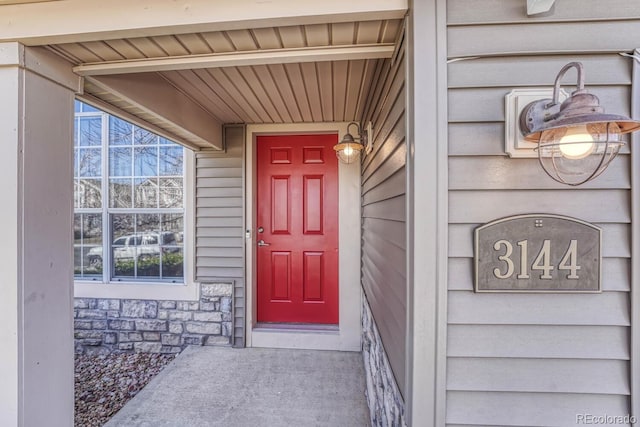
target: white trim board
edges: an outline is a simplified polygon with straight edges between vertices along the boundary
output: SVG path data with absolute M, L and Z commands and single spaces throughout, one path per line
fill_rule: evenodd
M 631 414 L 640 414 L 640 134 L 636 132 L 631 134 L 631 213 L 632 217 L 631 232 L 631 243 L 632 247 L 631 256 L 631 334 L 630 341 L 631 355 L 630 364 Z M 632 117 L 637 119 L 640 115 L 640 64 L 634 58 L 633 62 L 631 107 Z M 640 49 L 636 49 L 633 55 L 640 55 Z
M 390 58 L 394 50 L 394 44 L 373 44 L 367 45 L 331 46 L 281 49 L 270 49 L 250 51 L 230 52 L 172 57 L 109 61 L 82 64 L 73 68 L 74 72 L 81 76 L 100 76 L 118 74 L 200 69 L 207 68 L 216 68 L 295 63 L 367 59 Z
M 408 25 L 407 109 L 408 173 L 407 193 L 408 231 L 408 303 L 407 318 L 409 335 L 407 342 L 407 367 L 406 414 L 409 425 L 445 426 L 447 319 L 448 214 L 448 152 L 446 34 L 446 0 L 412 0 Z
M 351 22 L 363 20 L 398 19 L 405 15 L 408 0 L 326 0 L 319 2 L 280 0 L 261 1 L 249 0 L 238 0 L 223 2 L 212 2 L 208 0 L 157 0 L 150 2 L 123 0 L 111 0 L 98 9 L 95 3 L 84 0 L 67 0 L 41 3 L 2 6 L 0 17 L 0 40 L 15 40 L 32 45 L 95 41 L 131 37 L 169 35 L 199 32 L 334 22 Z
M 326 350 L 361 351 L 361 300 L 362 296 L 360 282 L 360 163 L 348 164 L 339 163 L 338 173 L 339 195 L 339 325 L 337 331 L 312 329 L 302 331 L 295 329 L 256 328 L 256 278 L 254 272 L 256 263 L 254 238 L 255 224 L 255 144 L 257 135 L 332 133 L 341 136 L 347 132 L 347 123 L 337 123 L 285 124 L 247 125 L 245 171 L 246 229 L 252 231 L 246 240 L 246 308 L 246 347 L 293 348 Z

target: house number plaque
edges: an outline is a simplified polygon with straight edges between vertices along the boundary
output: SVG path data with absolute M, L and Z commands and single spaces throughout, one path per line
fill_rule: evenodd
M 510 217 L 497 220 L 478 227 L 475 231 L 475 292 L 601 292 L 601 229 L 589 223 L 573 218 L 555 215 L 531 214 Z

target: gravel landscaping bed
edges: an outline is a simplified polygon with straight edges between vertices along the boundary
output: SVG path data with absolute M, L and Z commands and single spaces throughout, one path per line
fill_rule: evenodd
M 104 425 L 110 417 L 123 407 L 126 402 L 134 396 L 168 363 L 174 359 L 175 355 L 141 353 L 94 355 L 75 355 L 75 426 L 82 427 L 98 427 Z

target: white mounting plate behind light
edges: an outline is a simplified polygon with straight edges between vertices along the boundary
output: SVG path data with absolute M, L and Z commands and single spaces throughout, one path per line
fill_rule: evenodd
M 549 12 L 556 0 L 527 0 L 527 15 L 529 16 Z
M 365 132 L 366 130 L 366 140 L 367 138 L 365 149 L 366 154 L 368 154 L 372 151 L 374 138 L 372 124 L 370 120 L 368 123 L 367 121 Z
M 520 130 L 519 123 L 519 118 L 521 111 L 530 103 L 542 99 L 551 99 L 553 95 L 553 88 L 519 88 L 511 91 L 505 97 L 505 152 L 512 158 L 537 158 L 538 156 L 536 149 L 538 145 L 537 143 L 526 141 Z M 562 88 L 559 94 L 559 101 L 562 102 L 569 96 Z

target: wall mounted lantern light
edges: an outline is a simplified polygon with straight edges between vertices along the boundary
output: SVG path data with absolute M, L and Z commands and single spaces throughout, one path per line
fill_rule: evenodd
M 640 122 L 621 115 L 605 114 L 596 96 L 588 93 L 584 87 L 583 65 L 578 62 L 571 62 L 563 67 L 557 75 L 554 86 L 552 99 L 543 99 L 534 101 L 525 106 L 519 114 L 519 128 L 525 140 L 538 143 L 535 149 L 541 167 L 553 179 L 564 184 L 575 186 L 582 184 L 600 175 L 617 155 L 624 143 L 619 136 L 640 129 Z M 560 81 L 569 68 L 577 68 L 577 89 L 563 102 L 559 103 Z
M 358 159 L 361 151 L 368 147 L 368 143 L 367 140 L 371 125 L 368 125 L 368 131 L 364 131 L 357 122 L 350 122 L 347 127 L 347 133 L 342 138 L 340 142 L 333 147 L 339 160 L 348 164 L 352 163 Z M 356 126 L 358 136 L 354 137 L 349 131 L 350 126 Z

